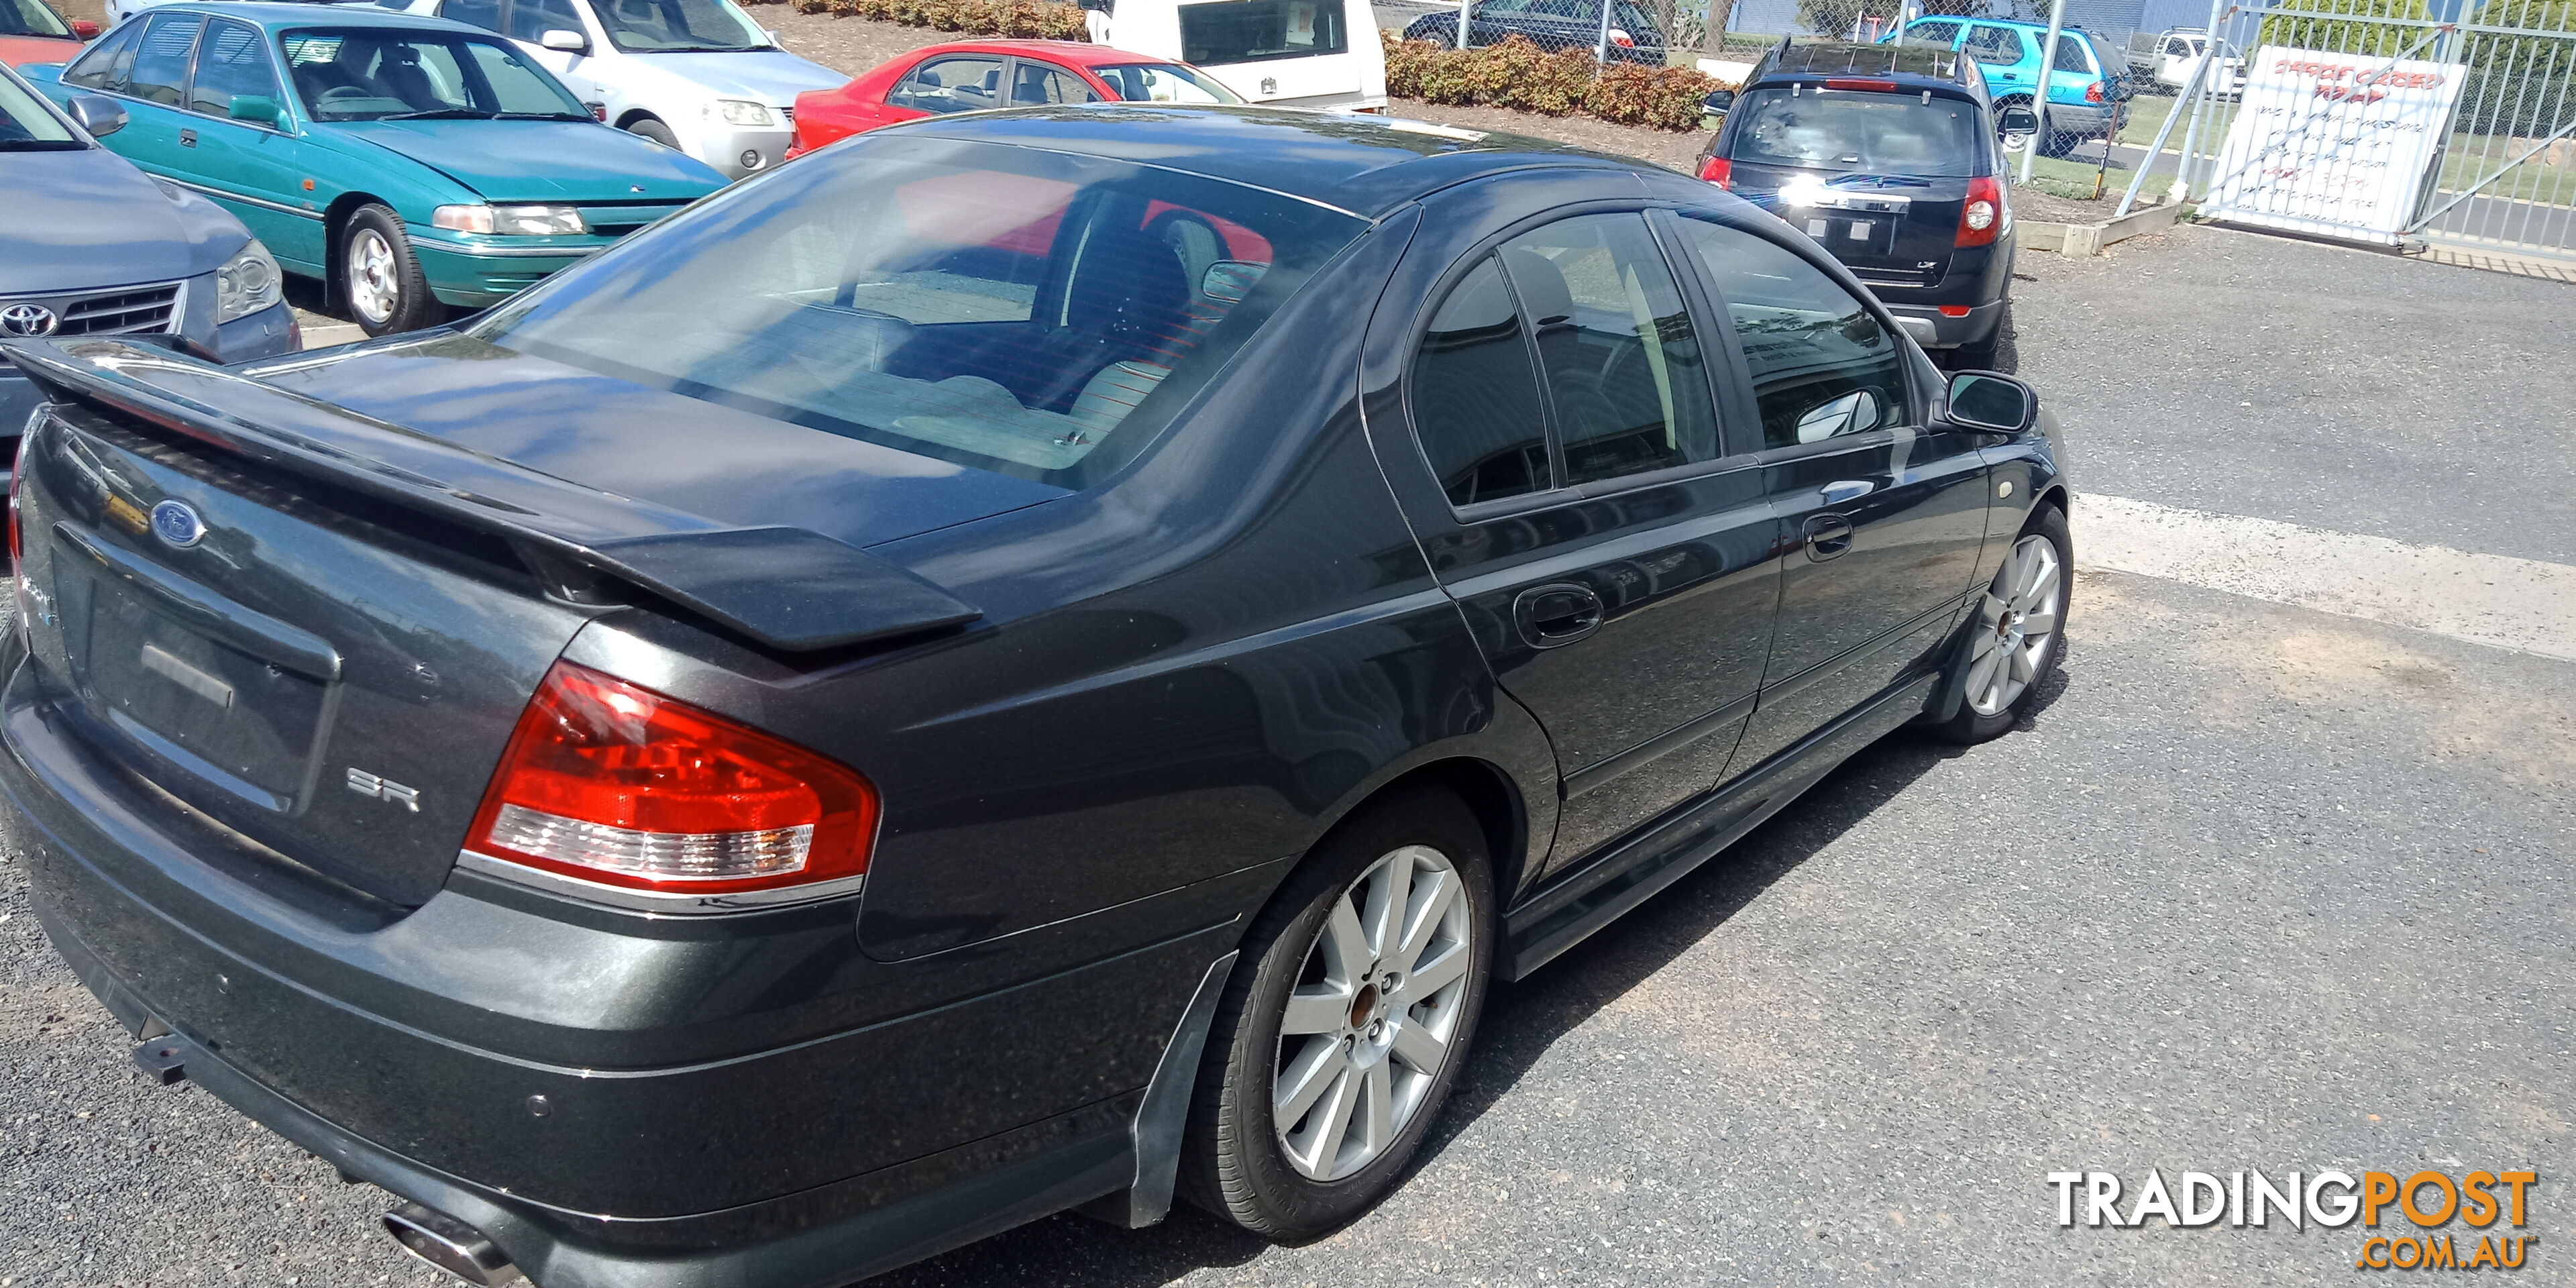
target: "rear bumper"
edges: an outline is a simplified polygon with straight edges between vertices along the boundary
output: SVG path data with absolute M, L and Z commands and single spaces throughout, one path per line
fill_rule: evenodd
M 2001 300 L 1969 306 L 1965 316 L 1944 316 L 1937 305 L 1887 303 L 1888 309 L 1923 348 L 1950 348 L 1981 342 L 1991 336 L 2000 324 L 2005 305 Z
M 2047 109 L 2045 125 L 2051 131 L 2088 137 L 2107 136 L 2116 130 L 2118 121 L 2126 115 L 2119 108 L 2085 103 L 2063 103 L 2051 101 Z
M 49 936 L 86 985 L 130 1027 L 155 1019 L 172 1031 L 191 1080 L 353 1175 L 476 1225 L 546 1288 L 759 1284 L 827 1288 L 1127 1186 L 1135 1172 L 1131 1130 L 1141 1091 L 1206 964 L 1230 948 L 1231 926 L 1185 934 L 1045 977 L 812 1034 L 732 1046 L 820 1003 L 855 1010 L 920 986 L 831 991 L 864 973 L 849 900 L 672 927 L 463 876 L 407 916 L 337 904 L 310 877 L 166 824 L 38 700 L 14 639 L 0 651 L 12 673 L 0 711 L 0 831 L 29 865 L 30 897 Z

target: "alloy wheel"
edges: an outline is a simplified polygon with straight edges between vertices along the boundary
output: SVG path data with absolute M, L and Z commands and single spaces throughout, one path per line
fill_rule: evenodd
M 2017 701 L 2040 671 L 2048 650 L 2055 645 L 2063 602 L 2062 583 L 2063 571 L 2055 544 L 2039 532 L 2022 535 L 1980 607 L 1964 688 L 1970 709 L 1980 716 L 1994 716 Z
M 352 237 L 348 247 L 347 290 L 350 306 L 367 322 L 380 327 L 389 322 L 401 304 L 398 260 L 393 248 L 384 236 L 374 228 L 361 228 Z
M 1352 1175 L 1382 1156 L 1420 1111 L 1448 1055 L 1465 1006 L 1474 925 L 1460 875 L 1448 856 L 1427 845 L 1406 845 L 1379 858 L 1335 900 L 1284 1006 L 1275 1069 L 1272 1123 L 1291 1166 L 1312 1180 L 1331 1181 Z

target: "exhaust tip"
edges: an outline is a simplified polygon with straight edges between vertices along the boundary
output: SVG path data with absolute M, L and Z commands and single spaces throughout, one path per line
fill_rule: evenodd
M 488 1237 L 471 1225 L 419 1203 L 407 1203 L 384 1214 L 381 1221 L 386 1231 L 409 1255 L 465 1283 L 490 1288 L 527 1284 L 526 1278 Z

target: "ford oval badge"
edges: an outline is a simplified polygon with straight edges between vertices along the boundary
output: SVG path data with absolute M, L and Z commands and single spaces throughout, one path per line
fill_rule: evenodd
M 157 537 L 171 547 L 185 548 L 198 544 L 206 534 L 206 526 L 194 508 L 181 501 L 173 499 L 159 502 L 150 513 L 151 527 Z

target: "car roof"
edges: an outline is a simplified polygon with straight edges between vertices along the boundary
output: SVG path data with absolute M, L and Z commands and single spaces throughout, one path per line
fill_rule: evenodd
M 1401 119 L 1277 108 L 1119 103 L 1015 109 L 934 117 L 889 127 L 883 134 L 993 142 L 1108 158 L 1192 173 L 1302 198 L 1373 219 L 1443 188 L 1488 174 L 1541 167 L 1600 169 L 1608 173 L 1674 176 L 1672 171 L 1643 162 L 1505 133 L 1466 130 Z M 1617 195 L 1640 191 L 1627 185 Z
M 183 0 L 142 11 L 147 14 L 170 11 L 214 14 L 246 21 L 271 29 L 288 27 L 361 28 L 403 28 L 447 31 L 460 30 L 491 36 L 491 32 L 441 18 L 406 13 L 366 4 L 295 2 L 270 0 Z
M 1765 53 L 1743 85 L 1746 90 L 1769 85 L 1816 84 L 1847 76 L 1892 82 L 1906 93 L 1928 90 L 1981 101 L 1987 89 L 1973 62 L 1945 46 L 1911 42 L 1865 43 L 1834 41 L 1784 43 Z
M 1088 67 L 1145 63 L 1168 64 L 1177 60 L 1082 42 L 1016 38 L 949 42 L 908 51 L 902 57 L 913 60 L 929 55 L 957 53 L 991 53 L 1020 55 L 1068 65 Z

